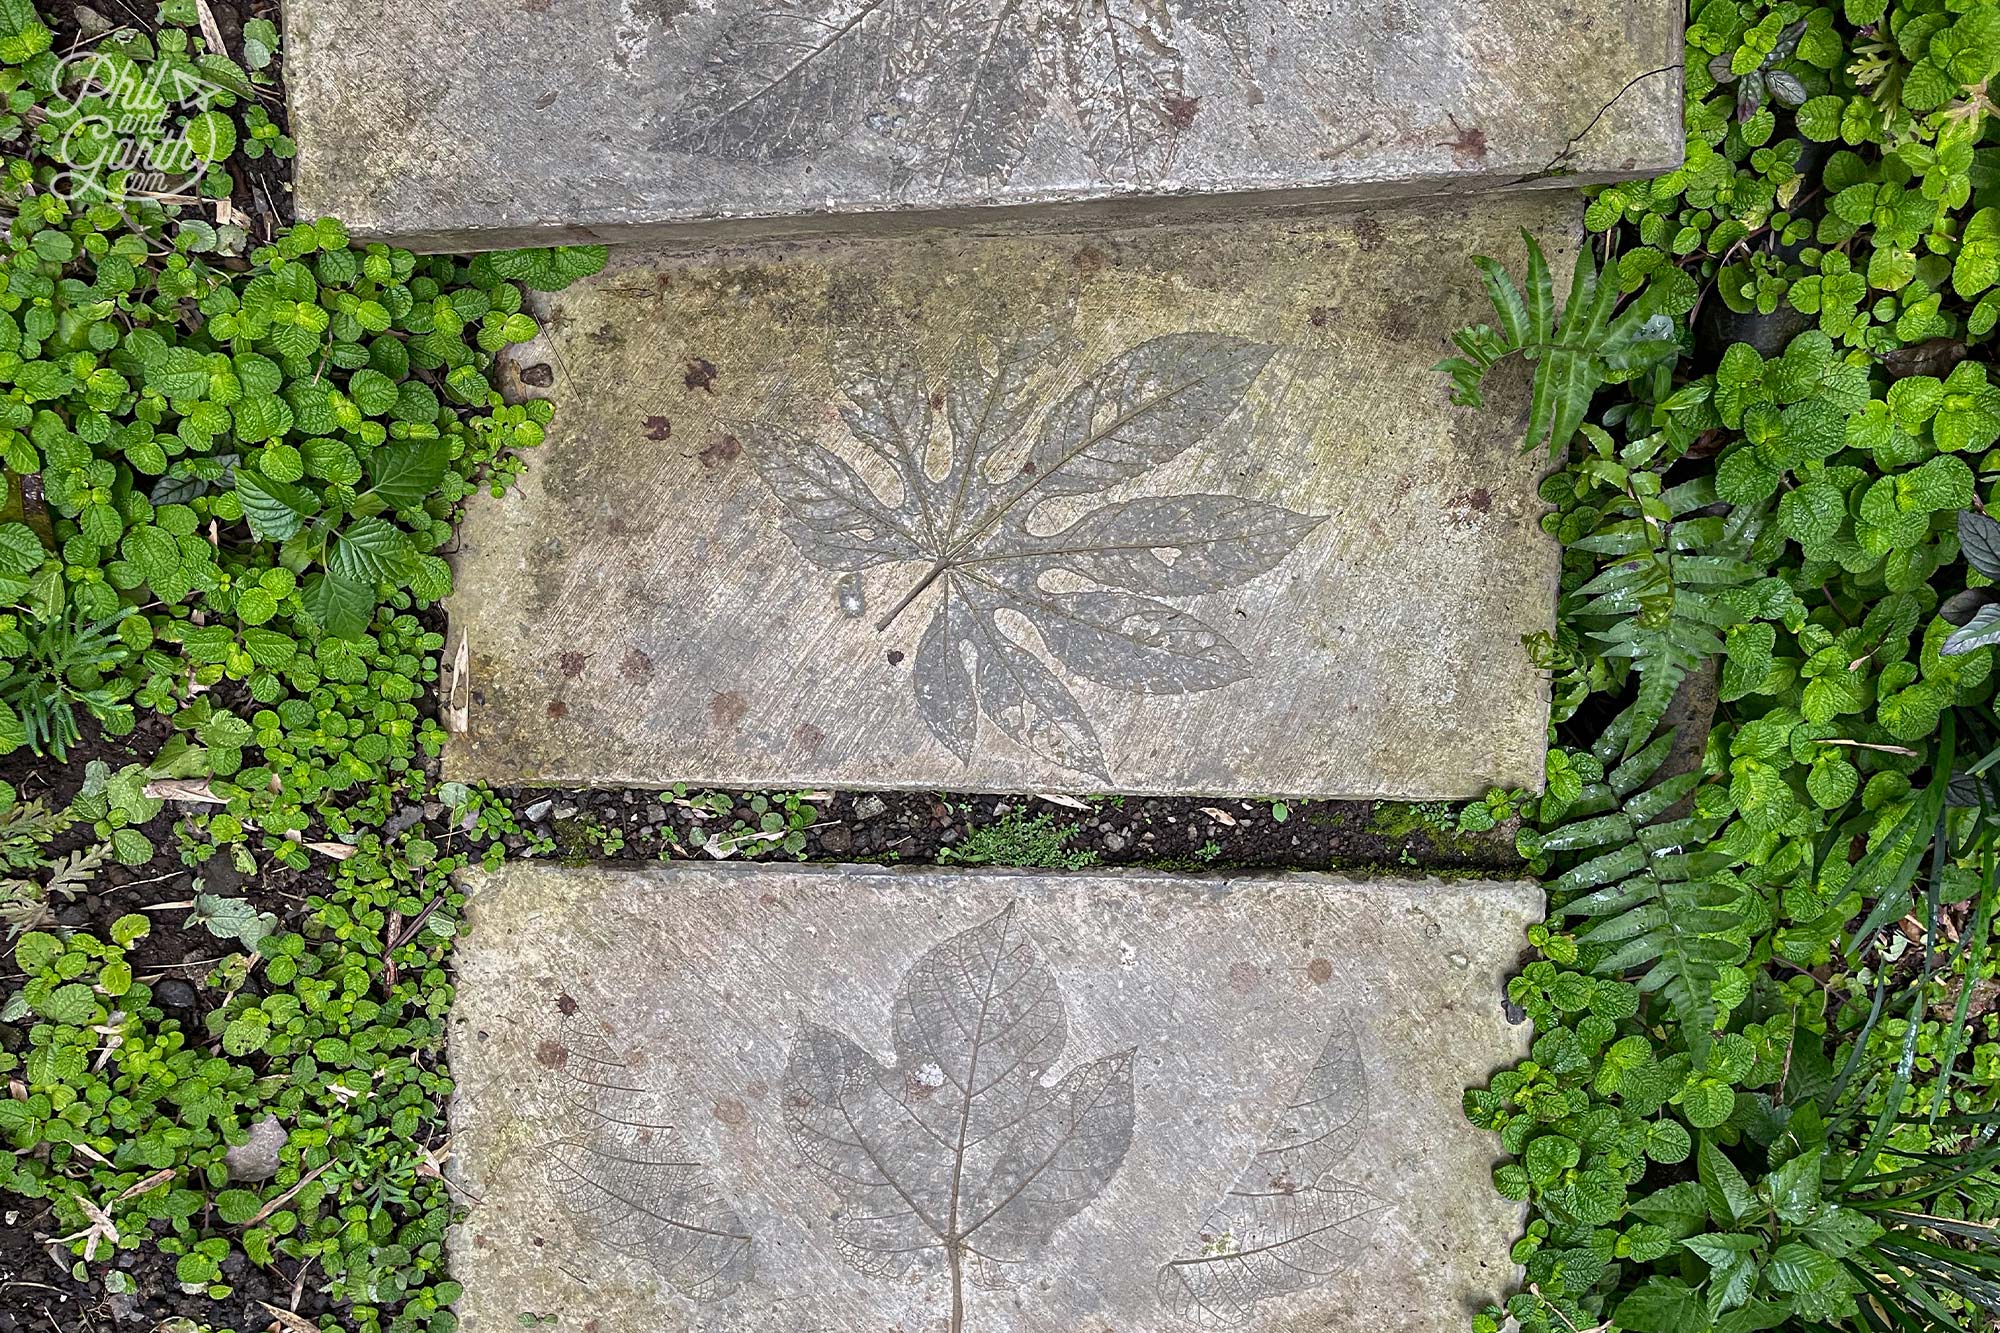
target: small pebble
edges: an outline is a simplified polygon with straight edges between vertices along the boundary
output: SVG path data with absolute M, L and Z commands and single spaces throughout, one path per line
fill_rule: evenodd
M 856 801 L 853 810 L 854 817 L 858 819 L 873 819 L 885 814 L 888 808 L 886 801 L 877 796 L 871 794 L 862 797 Z
M 531 822 L 539 822 L 548 816 L 554 804 L 552 798 L 544 798 L 526 807 L 521 813 L 524 819 Z
M 280 1165 L 280 1154 L 287 1140 L 287 1132 L 274 1114 L 267 1116 L 248 1127 L 249 1138 L 244 1144 L 231 1146 L 223 1156 L 231 1181 L 253 1182 L 266 1180 L 276 1175 Z

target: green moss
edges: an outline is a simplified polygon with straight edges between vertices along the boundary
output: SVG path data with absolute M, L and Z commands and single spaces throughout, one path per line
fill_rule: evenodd
M 1369 831 L 1387 838 L 1407 839 L 1420 834 L 1427 838 L 1436 855 L 1457 859 L 1493 859 L 1493 847 L 1489 839 L 1460 830 L 1454 806 L 1446 802 L 1414 802 L 1377 802 Z
M 1009 865 L 1077 870 L 1099 863 L 1097 852 L 1069 848 L 1081 829 L 1075 822 L 1059 824 L 1046 812 L 1030 817 L 1018 810 L 993 823 L 973 829 L 961 843 L 940 849 L 941 862 L 974 865 Z

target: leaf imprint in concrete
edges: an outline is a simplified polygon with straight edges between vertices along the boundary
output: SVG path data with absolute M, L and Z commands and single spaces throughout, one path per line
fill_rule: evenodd
M 786 531 L 802 556 L 827 570 L 850 571 L 913 561 L 920 570 L 909 590 L 874 625 L 883 632 L 934 589 L 939 590 L 912 667 L 916 698 L 926 726 L 963 763 L 971 760 L 980 715 L 1028 750 L 1065 767 L 1109 779 L 1103 748 L 1089 716 L 1058 673 L 1008 628 L 1003 612 L 1024 620 L 1062 670 L 1109 688 L 1157 696 L 1219 689 L 1250 677 L 1254 665 L 1224 634 L 1159 598 L 1221 592 L 1273 570 L 1323 519 L 1278 506 L 1222 494 L 1159 495 L 1102 504 L 1054 532 L 1038 532 L 1032 520 L 1044 503 L 1104 493 L 1200 446 L 1215 446 L 1274 349 L 1239 337 L 1196 332 L 1156 337 L 1104 362 L 1051 407 L 1036 401 L 1030 387 L 1069 342 L 1049 331 L 1005 346 L 971 341 L 957 355 L 943 403 L 948 465 L 940 478 L 929 466 L 934 409 L 924 381 L 908 365 L 863 371 L 848 384 L 842 414 L 854 441 L 893 471 L 901 495 L 886 501 L 842 458 L 802 433 L 770 424 L 745 427 L 760 475 L 787 512 Z M 863 612 L 860 598 L 843 585 L 837 605 L 849 616 Z M 1008 475 L 994 476 L 995 456 L 1026 453 Z M 1047 581 L 1066 575 L 1097 586 L 1066 590 Z
M 566 992 L 557 997 L 551 1033 L 536 1043 L 534 1058 L 548 1073 L 544 1092 L 550 1123 L 563 1128 L 562 1136 L 543 1145 L 548 1184 L 584 1235 L 644 1263 L 683 1295 L 696 1300 L 730 1294 L 752 1275 L 752 1239 L 738 1213 L 717 1184 L 711 1164 L 697 1159 L 678 1126 L 653 1121 L 637 1103 L 648 1094 L 641 1074 L 626 1061 L 595 1020 L 582 1013 L 578 1002 Z
M 731 21 L 702 59 L 666 144 L 687 151 L 753 162 L 783 161 L 828 149 L 853 132 L 872 103 L 895 101 L 894 180 L 940 187 L 958 178 L 1006 178 L 1022 160 L 1044 120 L 1063 110 L 1089 160 L 1110 179 L 1152 181 L 1165 173 L 1200 107 L 1190 93 L 1176 20 L 1225 46 L 1247 80 L 1251 54 L 1248 0 L 1178 0 L 1172 5 L 1112 0 L 1081 7 L 1067 0 L 857 0 L 829 5 L 770 0 Z
M 1489 1188 L 1499 1140 L 1466 1122 L 1462 1090 L 1527 1053 L 1531 1031 L 1504 1014 L 1504 981 L 1542 901 L 1535 885 L 1341 880 L 1319 875 L 1211 877 L 695 863 L 568 867 L 525 862 L 465 876 L 470 906 L 451 1021 L 453 1181 L 468 1210 L 449 1240 L 464 1333 L 517 1333 L 522 1312 L 561 1311 L 563 1327 L 618 1333 L 1312 1333 L 1352 1329 L 1454 1333 L 1513 1280 L 1504 1258 L 1524 1211 Z
M 1186 1250 L 1161 1268 L 1158 1285 L 1162 1303 L 1178 1317 L 1204 1330 L 1241 1327 L 1265 1299 L 1313 1290 L 1361 1258 L 1369 1220 L 1387 1207 L 1370 1193 L 1333 1180 L 1333 1171 L 1359 1142 L 1367 1104 L 1365 1078 L 1353 1030 L 1340 1023 L 1264 1142 L 1207 1217 Z
M 1121 1166 L 1134 1126 L 1130 1048 L 1077 1066 L 1050 1087 L 1043 1084 L 1068 1044 L 1067 1014 L 1058 982 L 1010 905 L 998 915 L 935 946 L 904 977 L 890 1013 L 897 1066 L 885 1067 L 846 1035 L 801 1018 L 781 1088 L 787 1129 L 802 1157 L 843 1200 L 833 1233 L 843 1262 L 870 1276 L 895 1281 L 942 1264 L 950 1272 L 950 1333 L 967 1329 L 966 1268 L 982 1286 L 1004 1285 L 1001 1268 L 1035 1261 L 1060 1225 L 1090 1205 Z

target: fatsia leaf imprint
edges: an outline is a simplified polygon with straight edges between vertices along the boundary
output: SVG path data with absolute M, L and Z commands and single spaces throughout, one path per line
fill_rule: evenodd
M 1043 1253 L 1058 1227 L 1094 1201 L 1123 1163 L 1133 1128 L 1131 1049 L 1076 1066 L 1054 1082 L 1047 1081 L 1068 1042 L 1067 1015 L 1058 983 L 1012 906 L 937 945 L 917 960 L 896 990 L 889 1019 L 896 1064 L 886 1066 L 844 1034 L 802 1018 L 791 1048 L 782 1091 L 787 1127 L 803 1160 L 843 1201 L 833 1225 L 840 1258 L 863 1274 L 895 1280 L 942 1269 L 950 1277 L 950 1333 L 966 1328 L 966 1275 L 1032 1261 Z
M 1248 81 L 1250 20 L 1242 0 L 758 0 L 725 28 L 700 63 L 667 145 L 734 160 L 777 162 L 821 151 L 850 136 L 863 121 L 887 143 L 896 185 L 942 187 L 954 180 L 1002 181 L 1020 164 L 1044 126 L 1074 127 L 1076 142 L 1109 180 L 1146 184 L 1164 176 L 1201 103 L 1188 93 L 1182 24 L 1218 40 Z M 1061 105 L 1072 114 L 1050 116 Z
M 1355 1147 L 1366 1112 L 1366 1087 L 1358 1049 L 1352 1030 L 1342 1025 L 1332 1034 L 1291 1102 L 1281 1111 L 1263 1145 L 1203 1221 L 1199 1235 L 1158 1273 L 1160 1301 L 1178 1318 L 1200 1329 L 1230 1329 L 1246 1323 L 1263 1300 L 1309 1290 L 1356 1263 L 1366 1244 L 1359 1224 L 1383 1207 L 1372 1195 L 1329 1179 L 1330 1172 Z
M 685 1297 L 700 1300 L 727 1295 L 751 1277 L 753 1242 L 744 1222 L 716 1180 L 712 1165 L 697 1158 L 679 1128 L 648 1111 L 655 1098 L 597 1021 L 582 1014 L 579 1002 L 566 993 L 556 997 L 553 1017 L 535 1044 L 534 1059 L 543 1071 L 550 1116 L 567 1132 L 542 1148 L 549 1185 L 584 1235 L 601 1245 L 645 1263 Z
M 823 568 L 845 572 L 920 560 L 926 567 L 876 626 L 883 631 L 934 589 L 938 595 L 911 664 L 919 711 L 936 738 L 969 761 L 981 716 L 1024 748 L 1062 766 L 1108 778 L 1106 757 L 1088 715 L 1063 677 L 1140 694 L 1182 694 L 1222 688 L 1251 676 L 1252 664 L 1225 635 L 1162 598 L 1202 595 L 1238 587 L 1272 570 L 1323 520 L 1267 503 L 1223 494 L 1144 496 L 1108 501 L 1049 532 L 1034 517 L 1049 501 L 1095 497 L 1135 481 L 1193 448 L 1215 445 L 1274 351 L 1241 338 L 1201 332 L 1156 337 L 1104 362 L 1050 406 L 1035 397 L 1071 351 L 1067 341 L 1052 333 L 1001 346 L 975 341 L 961 347 L 938 393 L 912 365 L 857 351 L 850 362 L 842 415 L 856 446 L 893 474 L 896 493 L 885 497 L 846 459 L 798 431 L 767 422 L 745 427 L 754 463 L 786 515 L 786 531 L 801 554 Z

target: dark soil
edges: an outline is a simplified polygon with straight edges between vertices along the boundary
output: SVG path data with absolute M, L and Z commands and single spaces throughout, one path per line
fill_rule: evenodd
M 309 1280 L 293 1303 L 297 1263 L 283 1259 L 274 1270 L 257 1270 L 239 1251 L 223 1268 L 236 1292 L 223 1301 L 181 1294 L 174 1276 L 175 1259 L 149 1246 L 118 1253 L 110 1262 L 136 1279 L 137 1295 L 109 1295 L 104 1291 L 102 1257 L 86 1283 L 72 1279 L 67 1248 L 49 1246 L 54 1220 L 40 1201 L 0 1195 L 0 1333 L 89 1333 L 101 1329 L 150 1329 L 174 1315 L 242 1333 L 269 1328 L 273 1321 L 258 1301 L 308 1314 L 327 1308 Z M 103 865 L 89 881 L 89 892 L 48 903 L 52 924 L 104 935 L 116 917 L 146 911 L 156 928 L 129 952 L 136 976 L 153 988 L 153 1001 L 188 1034 L 202 1034 L 209 992 L 199 984 L 210 967 L 237 947 L 199 929 L 182 929 L 198 876 L 207 891 L 248 899 L 295 929 L 301 921 L 307 895 L 327 889 L 324 871 L 300 873 L 272 863 L 256 879 L 244 879 L 223 855 L 196 869 L 182 864 L 173 826 L 185 812 L 172 804 L 143 828 L 157 850 L 146 866 Z M 85 736 L 61 764 L 22 751 L 0 760 L 0 778 L 14 785 L 20 798 L 59 807 L 76 794 L 92 759 L 116 767 L 150 759 L 172 731 L 164 717 L 142 711 L 138 728 L 126 737 L 104 737 L 93 721 L 84 721 Z M 63 834 L 50 846 L 60 855 L 98 841 L 86 825 Z M 0 995 L 15 988 L 23 979 L 14 971 L 10 951 L 0 951 Z M 0 1024 L 0 1046 L 17 1051 L 25 1044 L 24 1030 Z
M 1302 801 L 1280 804 L 1259 800 L 1119 796 L 1099 798 L 1078 810 L 1047 797 L 890 792 L 813 794 L 814 822 L 806 830 L 806 848 L 795 859 L 914 863 L 965 860 L 962 846 L 976 829 L 1047 815 L 1053 824 L 1074 830 L 1064 851 L 1088 853 L 1096 864 L 1191 871 L 1257 868 L 1402 870 L 1420 874 L 1505 873 L 1519 866 L 1509 829 L 1475 837 L 1445 832 L 1392 806 L 1382 813 L 1370 802 Z M 566 859 L 600 859 L 603 829 L 623 835 L 613 859 L 649 860 L 707 856 L 702 846 L 715 834 L 727 835 L 740 822 L 755 828 L 759 819 L 741 792 L 730 815 L 717 814 L 671 793 L 627 790 L 576 791 L 520 788 L 502 792 L 529 831 L 557 843 L 550 855 Z M 514 852 L 530 849 L 528 837 L 511 833 L 505 840 Z M 746 847 L 738 856 L 773 859 Z
M 237 1250 L 223 1264 L 224 1279 L 236 1290 L 225 1300 L 180 1294 L 175 1278 L 175 1259 L 148 1245 L 118 1253 L 110 1265 L 133 1276 L 138 1295 L 106 1295 L 101 1277 L 80 1283 L 69 1276 L 66 1253 L 59 1258 L 43 1248 L 37 1236 L 46 1220 L 22 1209 L 23 1201 L 11 1199 L 0 1213 L 0 1333 L 95 1333 L 99 1330 L 151 1330 L 175 1316 L 196 1320 L 198 1326 L 249 1333 L 279 1327 L 265 1306 L 298 1313 L 311 1322 L 332 1308 L 314 1289 L 316 1273 L 307 1273 L 294 1298 L 300 1264 L 282 1259 L 270 1270 L 257 1269 Z M 101 1256 L 93 1271 L 104 1272 L 106 1262 Z

